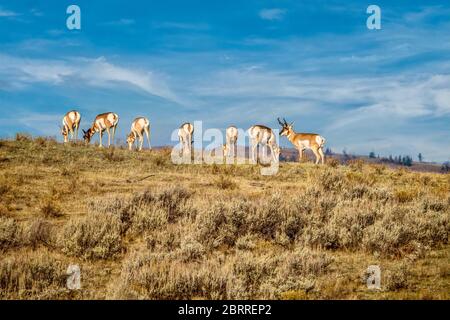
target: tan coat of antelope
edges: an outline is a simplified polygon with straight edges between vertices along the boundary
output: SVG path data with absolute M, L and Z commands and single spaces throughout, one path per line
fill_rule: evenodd
M 231 150 L 233 150 L 234 157 L 235 155 L 236 157 L 236 153 L 238 134 L 238 129 L 234 126 L 229 126 L 226 130 L 226 142 L 224 146 L 223 144 L 223 153 L 225 157 L 230 156 L 231 154 Z
M 192 145 L 193 141 L 192 140 L 193 136 L 194 128 L 193 124 L 189 123 L 185 123 L 180 126 L 180 127 L 178 131 L 178 135 L 182 148 L 182 152 L 184 155 L 187 149 L 190 154 L 192 150 Z
M 293 122 L 289 125 L 283 117 L 283 123 L 278 117 L 278 123 L 282 126 L 282 130 L 280 132 L 280 136 L 286 136 L 289 141 L 296 147 L 299 153 L 299 163 L 302 159 L 303 155 L 303 151 L 307 149 L 311 149 L 315 155 L 316 159 L 315 163 L 317 164 L 320 162 L 324 165 L 325 159 L 323 149 L 326 142 L 326 139 L 318 134 L 310 133 L 296 133 L 293 129 Z
M 119 117 L 116 113 L 110 112 L 97 115 L 91 127 L 87 131 L 83 130 L 85 143 L 89 144 L 92 138 L 97 131 L 99 134 L 99 140 L 100 144 L 99 147 L 102 147 L 102 140 L 103 132 L 106 131 L 108 135 L 108 148 L 111 144 L 111 136 L 114 142 L 115 132 L 119 121 Z
M 69 132 L 71 136 L 72 141 L 73 140 L 75 135 L 75 139 L 78 139 L 78 134 L 79 126 L 81 121 L 81 117 L 80 113 L 74 110 L 73 110 L 69 112 L 63 117 L 61 131 L 61 133 L 64 139 L 64 143 L 70 142 L 69 141 Z
M 250 138 L 251 146 L 251 158 L 253 162 L 257 162 L 258 158 L 256 151 L 258 145 L 264 145 L 268 146 L 271 151 L 272 158 L 276 162 L 280 153 L 280 149 L 277 144 L 275 135 L 272 130 L 268 127 L 261 125 L 254 125 L 248 129 L 248 133 Z
M 143 117 L 138 117 L 133 121 L 131 126 L 131 130 L 128 136 L 127 137 L 127 141 L 129 149 L 131 152 L 134 142 L 135 144 L 136 139 L 139 138 L 139 145 L 138 150 L 141 151 L 143 146 L 144 140 L 144 132 L 146 136 L 148 141 L 148 145 L 149 149 L 151 149 L 150 138 L 150 123 L 148 119 Z

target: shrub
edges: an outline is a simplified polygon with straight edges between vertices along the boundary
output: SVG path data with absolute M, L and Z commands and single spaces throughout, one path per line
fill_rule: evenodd
M 238 200 L 230 204 L 228 204 L 221 202 L 215 204 L 210 208 L 199 213 L 195 222 L 198 227 L 197 238 L 199 241 L 209 247 L 213 247 L 214 248 L 224 244 L 229 246 L 233 246 L 237 238 L 245 234 L 248 229 L 248 222 L 247 218 L 251 210 L 253 210 L 249 204 L 245 201 Z
M 138 209 L 133 215 L 131 222 L 131 230 L 134 234 L 138 234 L 156 229 L 161 227 L 168 223 L 168 218 L 167 211 L 161 208 L 155 207 L 149 209 Z
M 15 257 L 4 258 L 0 262 L 0 298 L 5 299 L 40 299 L 45 298 L 49 299 L 57 297 L 60 293 L 64 291 L 66 277 L 65 270 L 60 261 L 50 256 L 47 251 L 43 253 L 33 253 L 30 255 L 22 255 Z
M 216 180 L 215 184 L 218 188 L 223 190 L 230 189 L 230 190 L 235 189 L 237 188 L 237 184 L 230 178 L 222 175 L 218 180 Z
M 268 280 L 275 277 L 276 271 L 277 260 L 267 255 L 259 255 L 257 256 L 249 252 L 238 252 L 234 260 L 233 267 L 233 279 L 228 288 L 228 293 L 231 299 L 250 299 L 261 296 L 261 289 Z
M 448 239 L 449 231 L 448 227 L 449 217 L 435 212 L 427 212 L 425 216 L 418 209 L 420 208 L 408 209 L 394 207 L 388 211 L 378 220 L 366 230 L 362 240 L 362 247 L 369 252 L 377 252 L 386 255 L 401 255 L 408 252 L 418 244 L 425 246 L 433 247 L 439 244 L 447 243 Z
M 257 206 L 255 211 L 249 216 L 249 227 L 250 231 L 260 235 L 267 239 L 273 239 L 278 228 L 281 224 L 283 220 L 282 212 L 283 208 L 283 201 L 280 194 L 276 194 L 271 197 L 265 200 Z
M 332 157 L 328 157 L 327 159 L 326 157 L 326 164 L 332 168 L 336 168 L 340 165 L 340 161 L 337 159 Z
M 48 200 L 42 207 L 41 205 L 40 211 L 43 215 L 44 217 L 49 218 L 56 218 L 60 217 L 64 215 L 61 208 L 52 201 L 50 200 Z
M 110 162 L 121 162 L 125 160 L 125 156 L 124 158 L 123 154 L 119 154 L 114 147 L 110 147 L 112 148 L 103 149 L 102 154 L 103 159 L 104 159 Z
M 0 196 L 6 195 L 12 188 L 12 185 L 9 183 L 8 183 L 6 179 L 1 179 L 0 182 Z
M 362 170 L 365 163 L 364 160 L 360 159 L 354 159 L 356 160 L 351 160 L 347 161 L 347 163 L 351 169 L 358 171 L 360 171 Z
M 384 273 L 385 277 L 385 286 L 387 290 L 391 291 L 395 291 L 406 288 L 410 285 L 410 281 L 411 273 L 406 263 L 401 263 L 401 264 L 392 268 L 392 270 L 386 270 Z
M 72 219 L 65 225 L 59 237 L 58 242 L 64 253 L 70 255 L 92 260 L 97 259 L 106 259 L 114 257 L 120 252 L 122 247 L 121 234 L 121 223 L 118 217 L 113 214 L 103 213 L 105 214 L 90 214 L 85 217 Z
M 197 241 L 193 238 L 188 236 L 181 241 L 180 248 L 178 252 L 178 254 L 181 258 L 183 262 L 195 261 L 200 259 L 204 256 L 205 252 L 205 250 L 202 244 Z
M 342 173 L 334 170 L 331 168 L 326 168 L 326 169 L 319 173 L 317 176 L 313 176 L 313 184 L 320 186 L 323 190 L 328 192 L 329 191 L 337 192 L 341 190 L 344 185 L 344 177 Z
M 417 198 L 418 194 L 416 190 L 412 189 L 399 189 L 395 191 L 395 196 L 396 200 L 400 203 L 405 203 L 410 202 L 415 199 Z
M 157 167 L 163 167 L 167 165 L 167 159 L 168 157 L 160 153 L 158 153 L 151 157 L 151 163 Z
M 172 260 L 168 254 L 161 254 L 134 253 L 124 262 L 121 273 L 120 282 L 111 289 L 109 294 L 116 299 L 120 298 L 133 299 L 191 299 L 195 298 L 218 299 L 227 299 L 227 294 L 226 290 L 227 282 L 227 275 L 222 270 L 221 266 L 217 261 L 213 260 L 204 265 L 200 266 L 182 263 L 176 260 Z
M 32 138 L 30 134 L 26 133 L 17 133 L 15 139 L 16 141 L 23 142 L 28 142 L 32 141 Z
M 8 249 L 9 248 L 15 246 L 19 244 L 21 239 L 21 231 L 20 227 L 17 222 L 13 219 L 0 216 L 0 250 Z
M 37 218 L 30 223 L 25 229 L 24 236 L 24 240 L 26 243 L 34 248 L 41 244 L 52 247 L 53 245 L 52 229 L 49 222 L 41 218 Z
M 150 231 L 167 223 L 171 223 L 183 216 L 195 215 L 195 211 L 187 201 L 192 195 L 186 189 L 177 187 L 171 187 L 158 192 L 147 191 L 136 194 L 130 198 L 122 198 L 112 197 L 104 199 L 93 200 L 88 205 L 90 210 L 94 212 L 111 213 L 117 216 L 121 223 L 121 233 L 124 234 L 131 228 L 131 232 L 139 232 Z
M 43 147 L 41 146 L 55 145 L 57 142 L 55 138 L 53 137 L 38 137 L 34 139 L 34 141 L 37 145 Z
M 254 249 L 256 245 L 255 240 L 256 240 L 254 235 L 250 235 L 248 234 L 238 238 L 235 244 L 235 247 L 240 250 L 250 250 Z

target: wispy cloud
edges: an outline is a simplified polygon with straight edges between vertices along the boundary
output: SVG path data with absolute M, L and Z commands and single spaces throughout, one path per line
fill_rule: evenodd
M 154 22 L 153 27 L 159 29 L 178 29 L 183 30 L 200 31 L 207 30 L 211 27 L 208 24 L 204 23 L 194 23 L 174 22 L 162 22 L 160 23 L 155 23 Z
M 411 12 L 408 12 L 403 15 L 403 19 L 407 21 L 407 22 L 418 23 L 422 22 L 428 19 L 438 17 L 447 17 L 450 13 L 450 9 L 442 6 L 427 6 L 429 7 L 424 7 L 419 10 Z
M 19 14 L 13 11 L 5 9 L 1 7 L 0 8 L 0 17 L 15 17 L 19 15 Z
M 121 18 L 122 19 L 112 21 L 108 21 L 108 22 L 101 23 L 101 25 L 106 26 L 126 26 L 133 25 L 137 22 L 133 19 Z
M 108 62 L 104 56 L 96 59 L 84 58 L 71 58 L 64 60 L 23 59 L 6 55 L 0 55 L 0 59 L 6 63 L 0 65 L 0 77 L 6 80 L 17 88 L 21 88 L 33 83 L 44 83 L 52 85 L 61 85 L 73 82 L 78 83 L 80 82 L 86 85 L 101 87 L 111 87 L 128 85 L 131 88 L 135 88 L 152 95 L 158 96 L 169 100 L 176 101 L 176 96 L 169 88 L 165 82 L 162 75 L 159 76 L 150 71 L 136 70 L 119 66 Z
M 284 17 L 286 13 L 286 10 L 284 9 L 276 8 L 272 8 L 270 9 L 261 9 L 263 10 L 259 11 L 259 15 L 261 19 L 273 21 L 271 20 L 282 20 Z

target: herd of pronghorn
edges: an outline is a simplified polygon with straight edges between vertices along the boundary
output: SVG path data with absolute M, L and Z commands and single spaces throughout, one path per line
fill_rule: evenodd
M 321 135 L 310 133 L 296 133 L 293 128 L 293 123 L 288 124 L 284 118 L 282 122 L 278 117 L 278 121 L 281 126 L 280 136 L 286 136 L 288 140 L 292 143 L 299 153 L 299 162 L 302 159 L 303 153 L 306 149 L 312 150 L 316 158 L 316 165 L 320 162 L 323 164 L 325 159 L 323 149 L 326 140 Z M 100 147 L 102 147 L 102 138 L 105 130 L 108 136 L 108 148 L 111 144 L 111 139 L 114 141 L 115 132 L 119 121 L 119 116 L 115 113 L 110 112 L 97 115 L 91 126 L 87 131 L 83 130 L 83 137 L 86 144 L 89 144 L 95 133 L 99 134 Z M 271 128 L 263 125 L 255 125 L 249 128 L 248 132 L 251 142 L 252 158 L 254 158 L 256 149 L 258 145 L 264 145 L 269 147 L 273 159 L 277 160 L 280 153 L 280 149 L 276 142 L 275 136 Z M 138 117 L 131 123 L 131 130 L 126 139 L 129 149 L 132 150 L 135 143 L 139 140 L 138 150 L 142 151 L 144 140 L 144 134 L 147 136 L 149 150 L 151 149 L 150 140 L 150 123 L 148 119 L 144 117 Z M 81 120 L 81 114 L 77 111 L 70 111 L 64 117 L 62 123 L 61 133 L 64 138 L 64 142 L 69 142 L 69 133 L 72 139 L 77 139 Z M 191 152 L 192 148 L 194 128 L 193 124 L 189 123 L 183 123 L 178 130 L 178 136 L 183 152 Z M 238 130 L 235 126 L 231 126 L 226 129 L 226 142 L 223 146 L 223 152 L 228 157 L 233 149 L 237 148 Z

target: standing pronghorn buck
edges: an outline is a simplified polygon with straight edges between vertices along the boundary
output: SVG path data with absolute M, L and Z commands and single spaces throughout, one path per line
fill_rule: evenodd
M 311 149 L 315 155 L 316 159 L 315 163 L 318 164 L 320 160 L 323 165 L 325 160 L 323 149 L 324 144 L 325 146 L 326 139 L 318 134 L 310 133 L 296 133 L 293 129 L 293 122 L 289 125 L 284 118 L 282 123 L 278 117 L 278 123 L 282 126 L 282 130 L 280 132 L 280 136 L 286 136 L 291 143 L 296 147 L 299 153 L 299 161 L 303 160 L 302 159 L 304 149 Z
M 144 140 L 144 132 L 146 136 L 148 141 L 148 145 L 149 149 L 151 149 L 150 138 L 150 133 L 149 135 L 150 127 L 150 123 L 148 119 L 143 117 L 137 117 L 132 123 L 131 127 L 131 131 L 127 137 L 127 141 L 129 148 L 130 152 L 132 149 L 133 145 L 138 137 L 139 139 L 139 145 L 138 150 L 141 151 L 143 146 Z
M 194 129 L 194 128 L 193 124 L 189 123 L 185 123 L 180 126 L 178 133 L 179 140 L 181 144 L 182 149 L 182 153 L 185 154 L 186 150 L 187 150 L 190 154 L 192 150 L 192 145 L 193 141 L 192 140 Z
M 64 143 L 70 142 L 69 141 L 69 132 L 73 141 L 74 137 L 78 140 L 78 132 L 81 119 L 81 117 L 80 113 L 74 110 L 69 112 L 63 117 L 61 131 L 61 133 L 64 139 Z
M 87 131 L 83 130 L 84 135 L 84 139 L 87 144 L 89 144 L 92 138 L 97 131 L 99 134 L 99 139 L 100 143 L 99 147 L 102 147 L 102 139 L 103 133 L 106 129 L 108 136 L 108 148 L 111 144 L 111 136 L 113 141 L 114 141 L 115 132 L 119 121 L 119 117 L 116 113 L 108 112 L 109 113 L 104 113 L 97 116 L 94 121 L 91 127 Z M 112 134 L 110 133 L 112 129 Z
M 271 128 L 261 125 L 255 125 L 249 128 L 248 133 L 250 138 L 251 146 L 251 158 L 254 163 L 258 161 L 258 154 L 257 156 L 256 151 L 258 145 L 268 146 L 271 151 L 272 159 L 273 157 L 274 162 L 277 162 L 280 153 L 280 149 L 276 142 L 276 138 Z M 256 159 L 254 158 L 256 153 Z
M 225 157 L 230 156 L 231 154 L 231 150 L 233 150 L 233 155 L 236 156 L 236 152 L 238 135 L 238 129 L 234 126 L 229 126 L 226 130 L 226 142 L 223 146 L 223 153 Z

